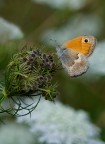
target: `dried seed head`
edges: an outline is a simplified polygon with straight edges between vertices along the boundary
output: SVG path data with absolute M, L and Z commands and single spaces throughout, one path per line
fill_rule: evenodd
M 34 50 L 31 49 L 27 47 L 27 49 L 21 50 L 23 51 L 19 53 L 14 55 L 12 59 L 7 68 L 5 80 L 5 91 L 7 99 L 8 97 L 12 99 L 15 98 L 12 96 L 18 96 L 18 102 L 20 103 L 15 102 L 18 106 L 18 108 L 16 112 L 16 114 L 19 109 L 22 109 L 21 104 L 20 102 L 23 95 L 29 98 L 32 98 L 32 95 L 36 94 L 36 96 L 42 96 L 46 99 L 52 101 L 53 101 L 56 95 L 56 85 L 52 84 L 52 80 L 54 73 L 58 70 L 57 68 L 57 64 L 56 64 L 53 56 L 49 54 L 44 53 L 38 49 Z M 27 106 L 23 109 L 28 109 L 29 113 L 33 110 L 31 108 L 31 111 L 28 105 L 25 105 Z M 19 99 L 20 97 L 20 100 Z M 24 103 L 24 100 L 23 101 Z
M 43 53 L 38 49 L 34 50 L 32 50 L 27 52 L 27 51 L 23 53 L 20 53 L 14 56 L 12 62 L 10 62 L 14 64 L 10 65 L 8 70 L 9 80 L 12 86 L 7 85 L 7 90 L 10 91 L 10 96 L 11 94 L 16 92 L 20 94 L 23 90 L 26 93 L 33 93 L 37 91 L 39 91 L 40 88 L 43 89 L 49 88 L 48 89 L 52 86 L 51 81 L 54 74 L 57 69 L 56 65 L 54 61 L 54 57 L 53 56 L 49 54 Z M 18 75 L 17 73 L 16 69 L 17 71 L 18 69 Z M 46 90 L 45 95 L 47 92 Z M 45 96 L 44 93 L 43 96 Z M 15 74 L 17 75 L 14 75 Z

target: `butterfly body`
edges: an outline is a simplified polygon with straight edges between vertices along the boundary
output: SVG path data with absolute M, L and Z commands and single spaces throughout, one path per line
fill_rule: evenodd
M 95 48 L 96 44 L 96 39 L 92 36 L 82 36 L 78 37 L 72 40 L 70 40 L 65 43 L 60 47 L 57 47 L 57 53 L 60 59 L 63 66 L 71 77 L 73 77 L 81 75 L 87 71 L 89 66 L 88 62 L 88 58 L 93 52 Z

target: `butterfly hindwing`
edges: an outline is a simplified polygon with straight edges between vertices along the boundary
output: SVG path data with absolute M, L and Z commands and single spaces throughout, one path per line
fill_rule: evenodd
M 60 59 L 63 66 L 66 70 L 70 76 L 74 77 L 75 76 L 81 75 L 81 74 L 86 72 L 88 68 L 88 65 L 87 58 L 83 55 L 74 50 L 65 48 L 63 47 L 59 48 L 57 48 L 57 53 Z

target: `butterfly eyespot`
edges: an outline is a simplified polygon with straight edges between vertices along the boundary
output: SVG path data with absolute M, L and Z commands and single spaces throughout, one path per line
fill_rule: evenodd
M 85 43 L 88 43 L 89 41 L 86 37 L 84 40 Z

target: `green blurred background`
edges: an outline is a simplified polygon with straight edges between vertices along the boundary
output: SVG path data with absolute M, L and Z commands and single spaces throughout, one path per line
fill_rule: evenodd
M 16 37 L 8 38 L 11 34 L 9 29 L 6 33 L 5 27 L 2 33 L 3 28 L 1 25 L 1 18 L 0 21 L 0 63 L 0 80 L 3 80 L 3 75 L 11 56 L 18 51 L 19 48 L 26 43 L 40 44 L 43 45 L 52 52 L 55 52 L 56 43 L 61 44 L 67 40 L 80 35 L 94 35 L 97 39 L 98 43 L 100 44 L 105 41 L 105 0 L 83 0 L 77 1 L 70 3 L 70 5 L 66 4 L 61 0 L 61 3 L 54 0 L 55 1 L 45 2 L 48 0 L 40 1 L 40 2 L 32 0 L 0 0 L 0 17 L 6 20 L 6 22 L 12 23 L 18 27 L 21 31 L 20 37 Z M 64 104 L 69 105 L 76 109 L 82 109 L 88 112 L 93 122 L 102 128 L 102 137 L 105 141 L 105 72 L 103 69 L 103 73 L 101 73 L 101 68 L 98 61 L 94 61 L 99 72 L 95 71 L 88 73 L 83 76 L 76 78 L 70 78 L 64 70 L 57 72 L 54 81 L 58 82 L 58 91 L 61 93 L 58 97 Z M 105 45 L 100 46 L 100 52 L 97 56 L 97 60 L 101 58 L 101 49 L 105 49 Z M 102 68 L 104 69 L 105 65 L 105 53 L 103 53 L 103 61 Z M 90 67 L 92 67 L 91 64 L 90 62 Z M 4 35 L 5 41 L 3 38 Z

